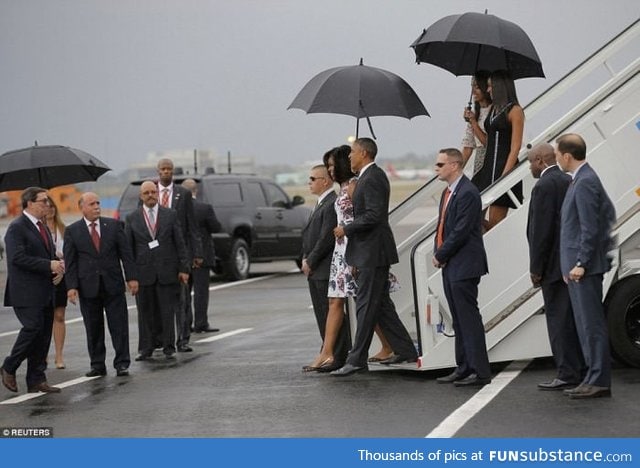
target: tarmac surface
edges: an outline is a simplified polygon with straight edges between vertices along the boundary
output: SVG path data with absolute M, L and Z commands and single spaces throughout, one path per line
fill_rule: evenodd
M 152 362 L 132 362 L 129 377 L 116 377 L 110 362 L 114 354 L 107 343 L 107 377 L 84 378 L 89 368 L 84 330 L 77 305 L 67 308 L 66 370 L 48 369 L 49 384 L 64 386 L 60 394 L 26 394 L 24 375 L 26 363 L 17 371 L 19 394 L 0 388 L 0 427 L 51 427 L 55 437 L 141 438 L 146 437 L 336 437 L 340 438 L 361 437 L 387 438 L 408 437 L 640 437 L 640 407 L 637 403 L 640 386 L 640 370 L 615 366 L 613 373 L 612 398 L 581 401 L 571 400 L 559 393 L 538 391 L 535 384 L 555 376 L 551 359 L 493 365 L 494 381 L 480 391 L 436 384 L 435 378 L 450 371 L 381 370 L 373 366 L 370 371 L 341 379 L 324 374 L 300 372 L 303 365 L 309 364 L 321 345 L 304 276 L 294 271 L 293 261 L 253 265 L 249 281 L 228 283 L 215 279 L 211 284 L 210 324 L 221 329 L 218 333 L 192 335 L 193 353 L 179 353 L 176 360 L 166 361 L 160 352 Z M 0 308 L 0 357 L 6 356 L 14 342 L 19 325 L 11 308 Z M 130 309 L 130 338 L 132 358 L 137 348 L 137 317 L 134 305 Z

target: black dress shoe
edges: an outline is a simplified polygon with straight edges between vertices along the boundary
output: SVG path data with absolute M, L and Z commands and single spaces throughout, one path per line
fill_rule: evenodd
M 218 332 L 221 330 L 218 328 L 214 328 L 209 327 L 205 328 L 201 328 L 192 330 L 196 333 L 209 333 Z
M 460 380 L 453 381 L 454 386 L 459 387 L 482 386 L 489 384 L 492 380 L 489 378 L 480 378 L 477 374 L 473 373 L 464 378 Z
M 183 346 L 179 346 L 177 349 L 178 352 L 193 352 L 193 350 L 190 346 L 186 345 L 181 345 Z
M 106 376 L 107 374 L 106 368 L 105 370 L 100 370 L 93 368 L 92 369 L 84 375 L 87 377 L 91 377 Z
M 355 366 L 347 363 L 339 369 L 333 371 L 329 374 L 337 377 L 341 377 L 348 376 L 362 371 L 366 371 L 369 369 L 365 366 Z
M 574 388 L 578 385 L 575 383 L 567 382 L 558 378 L 554 378 L 553 380 L 545 382 L 538 383 L 537 386 L 539 390 L 548 391 L 558 391 L 570 388 Z
M 606 397 L 611 397 L 611 392 L 610 387 L 606 387 L 584 384 L 575 389 L 576 390 L 569 394 L 570 399 L 586 399 Z
M 129 375 L 129 372 L 127 368 L 118 368 L 120 369 L 116 369 L 116 375 L 120 377 Z
M 143 353 L 142 353 L 135 357 L 135 361 L 144 361 L 151 360 L 151 354 Z
M 165 352 L 165 357 L 167 360 L 171 360 L 175 359 L 175 352 Z
M 446 384 L 461 380 L 465 377 L 456 370 L 451 373 L 445 376 L 436 378 L 437 383 L 442 384 Z
M 387 365 L 407 363 L 412 363 L 417 361 L 417 357 L 406 357 L 398 355 L 394 355 L 386 359 L 378 361 L 380 364 Z

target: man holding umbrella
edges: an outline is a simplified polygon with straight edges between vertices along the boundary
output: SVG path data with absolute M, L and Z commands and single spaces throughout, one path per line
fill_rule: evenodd
M 18 391 L 15 374 L 22 362 L 26 359 L 28 364 L 26 378 L 28 392 L 32 393 L 43 392 L 47 393 L 60 392 L 60 388 L 49 386 L 46 377 L 46 358 L 50 344 L 53 320 L 54 286 L 62 280 L 64 273 L 64 262 L 55 259 L 55 251 L 52 237 L 41 221 L 47 213 L 49 201 L 46 189 L 38 187 L 29 187 L 23 191 L 21 198 L 23 214 L 12 222 L 8 228 L 5 238 L 8 273 L 5 295 L 5 306 L 13 306 L 16 315 L 22 326 L 12 350 L 0 369 L 3 385 L 12 392 Z

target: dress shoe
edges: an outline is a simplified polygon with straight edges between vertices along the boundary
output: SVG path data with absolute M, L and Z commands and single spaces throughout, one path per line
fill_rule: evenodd
M 545 382 L 538 383 L 537 386 L 539 390 L 548 391 L 558 391 L 570 388 L 574 388 L 578 385 L 575 383 L 567 382 L 558 378 L 554 378 L 553 380 Z
M 405 357 L 398 355 L 394 355 L 386 359 L 379 361 L 380 364 L 387 365 L 407 363 L 412 363 L 417 361 L 417 357 Z
M 205 328 L 193 329 L 194 333 L 209 333 L 218 332 L 221 330 L 218 328 L 214 328 L 209 327 Z
M 175 352 L 165 352 L 165 357 L 167 360 L 171 360 L 175 359 Z
M 1 367 L 0 368 L 0 372 L 2 379 L 2 383 L 9 391 L 14 392 L 18 392 L 17 382 L 15 376 L 10 374 Z
M 489 384 L 492 380 L 489 378 L 480 378 L 477 374 L 473 373 L 464 378 L 460 380 L 453 381 L 454 386 L 459 387 L 482 386 Z
M 179 346 L 177 349 L 178 352 L 193 352 L 193 348 L 187 345 L 181 345 L 183 346 Z
M 605 397 L 611 397 L 611 392 L 610 387 L 603 387 L 594 385 L 584 384 L 568 395 L 572 399 L 587 399 Z
M 330 375 L 338 377 L 343 377 L 348 376 L 362 371 L 366 371 L 369 369 L 365 366 L 355 366 L 351 364 L 347 363 L 345 365 L 338 369 L 331 372 Z
M 563 390 L 563 394 L 569 396 L 579 390 L 584 384 L 580 384 L 571 388 L 565 389 Z
M 129 375 L 129 372 L 127 368 L 119 368 L 117 369 L 116 370 L 116 375 L 120 377 Z
M 28 389 L 28 393 L 36 393 L 40 392 L 45 393 L 60 393 L 61 389 L 57 387 L 55 387 L 49 386 L 47 382 L 46 381 L 29 388 Z
M 442 384 L 446 384 L 461 380 L 465 377 L 456 370 L 453 371 L 453 372 L 445 376 L 439 377 L 436 379 L 437 383 Z
M 142 353 L 135 357 L 135 361 L 146 361 L 151 360 L 151 354 L 143 353 Z
M 92 377 L 105 376 L 107 375 L 106 368 L 105 370 L 101 370 L 93 368 L 92 369 L 84 375 L 87 377 Z

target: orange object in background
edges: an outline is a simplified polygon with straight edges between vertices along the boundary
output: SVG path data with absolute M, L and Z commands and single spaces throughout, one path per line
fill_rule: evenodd
M 78 201 L 82 193 L 75 185 L 68 185 L 66 186 L 56 187 L 47 191 L 56 204 L 60 213 L 75 213 L 79 212 Z M 6 215 L 11 218 L 18 216 L 22 210 L 20 197 L 22 192 L 20 189 L 16 191 L 10 191 L 0 194 L 0 201 L 4 200 L 7 206 Z

